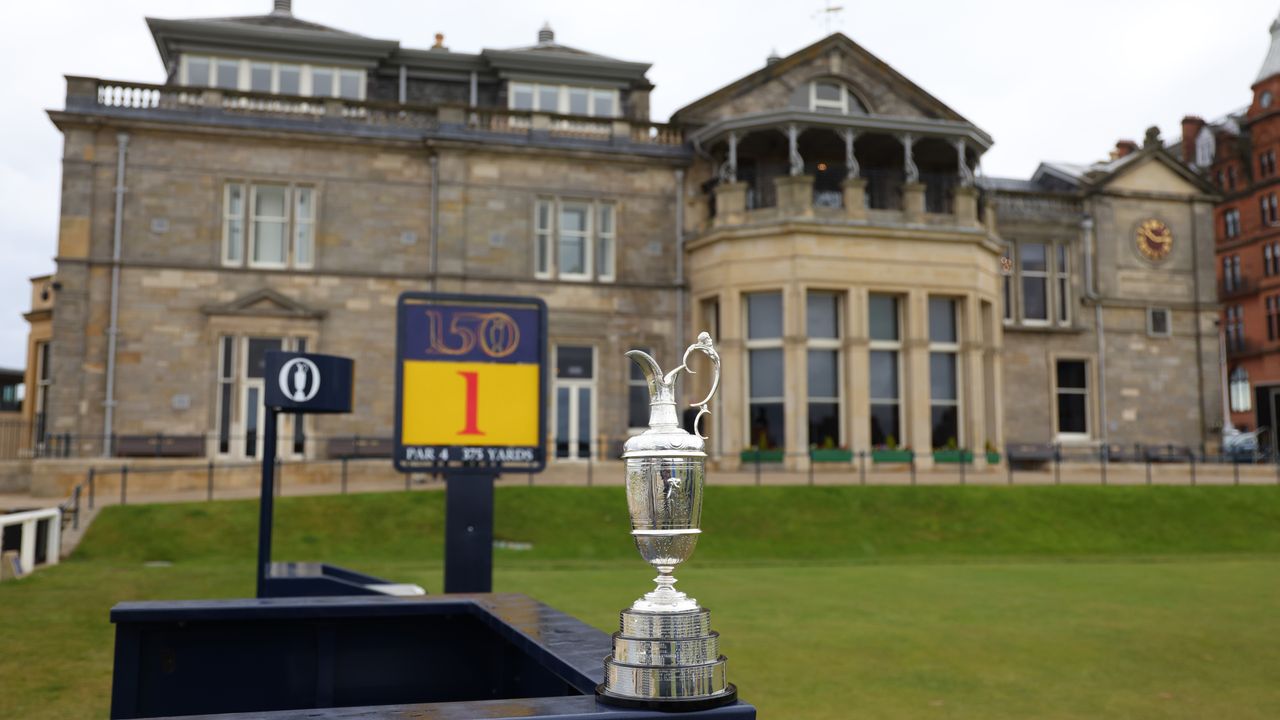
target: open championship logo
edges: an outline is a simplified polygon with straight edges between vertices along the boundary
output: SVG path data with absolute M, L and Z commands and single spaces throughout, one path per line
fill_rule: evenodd
M 316 365 L 309 358 L 292 358 L 282 366 L 279 376 L 279 386 L 285 396 L 294 402 L 301 403 L 307 402 L 316 396 L 320 387 L 320 374 Z

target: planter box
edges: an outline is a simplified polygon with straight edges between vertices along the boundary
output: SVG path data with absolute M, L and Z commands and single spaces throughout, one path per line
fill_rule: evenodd
M 831 462 L 851 462 L 853 458 L 853 451 L 845 449 L 814 449 L 810 451 L 810 457 L 811 461 L 816 463 Z
M 1001 459 L 1001 453 L 994 451 L 988 451 L 986 454 L 986 460 L 989 465 L 996 465 L 1000 463 Z
M 913 454 L 911 450 L 898 450 L 881 449 L 877 450 L 872 450 L 871 455 L 873 462 L 880 463 L 910 463 L 913 458 Z
M 779 449 L 772 449 L 768 450 L 741 450 L 740 457 L 741 462 L 745 464 L 766 463 L 782 463 L 785 458 L 785 450 Z
M 935 450 L 933 453 L 934 463 L 972 463 L 973 459 L 973 455 L 971 451 L 951 450 Z

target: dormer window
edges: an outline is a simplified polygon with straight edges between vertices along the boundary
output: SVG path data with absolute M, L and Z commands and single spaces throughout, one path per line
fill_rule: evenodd
M 534 83 L 513 83 L 509 87 L 509 109 L 548 113 L 600 117 L 618 117 L 619 93 L 616 89 L 593 88 L 577 86 Z
M 866 108 L 847 87 L 837 82 L 828 80 L 821 80 L 810 83 L 810 109 L 816 112 L 827 112 L 843 114 L 866 114 Z
M 258 61 L 246 59 L 185 55 L 181 59 L 178 81 L 181 86 L 208 87 L 296 96 L 337 97 L 354 100 L 363 100 L 365 95 L 365 74 L 363 70 L 317 65 Z

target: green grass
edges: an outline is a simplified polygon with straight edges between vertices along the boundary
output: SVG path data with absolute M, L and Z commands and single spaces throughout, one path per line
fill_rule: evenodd
M 703 537 L 693 561 L 679 571 L 681 586 L 712 610 L 734 681 L 765 717 L 1012 718 L 1280 718 L 1280 690 L 1274 681 L 1280 649 L 1280 488 L 1049 488 L 713 487 L 708 489 Z M 257 504 L 235 502 L 111 508 L 103 512 L 72 559 L 20 582 L 0 584 L 0 717 L 61 718 L 104 716 L 109 698 L 112 638 L 106 611 L 120 600 L 247 596 L 252 593 Z M 626 535 L 625 501 L 618 488 L 502 488 L 497 495 L 497 537 L 534 544 L 530 551 L 497 550 L 495 590 L 527 593 L 603 629 L 612 630 L 617 611 L 646 589 L 650 575 Z M 422 492 L 284 499 L 278 503 L 276 558 L 327 561 L 438 591 L 442 550 L 442 494 Z M 170 560 L 170 567 L 145 567 L 152 560 Z

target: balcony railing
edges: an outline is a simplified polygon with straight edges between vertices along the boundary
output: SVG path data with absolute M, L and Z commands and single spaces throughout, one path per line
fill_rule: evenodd
M 1243 277 L 1237 278 L 1224 278 L 1220 284 L 1220 297 L 1225 298 L 1240 296 L 1251 293 L 1257 290 L 1258 286 L 1257 281 L 1251 278 Z
M 317 128 L 353 129 L 416 135 L 490 135 L 532 138 L 564 138 L 601 144 L 683 149 L 685 139 L 679 127 L 624 118 L 600 118 L 456 105 L 417 105 L 341 98 L 293 96 L 213 88 L 158 85 L 68 76 L 66 110 L 72 112 L 99 111 L 162 114 L 167 117 L 187 117 L 200 123 L 227 120 L 242 124 L 247 117 L 269 121 L 303 121 Z

